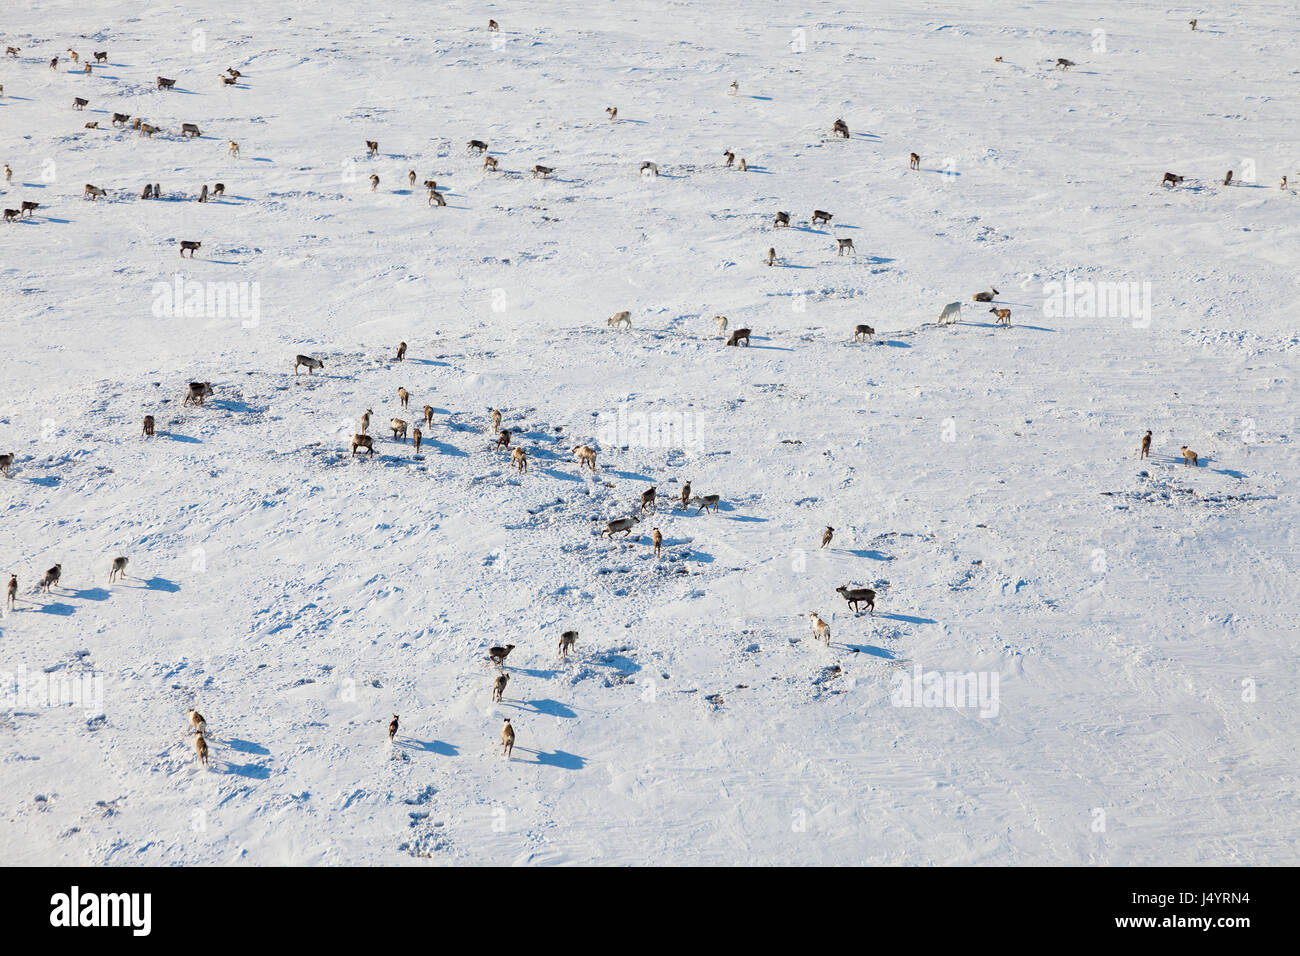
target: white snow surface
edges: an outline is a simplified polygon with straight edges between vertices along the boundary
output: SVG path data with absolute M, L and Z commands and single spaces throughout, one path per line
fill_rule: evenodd
M 0 861 L 19 864 L 1296 864 L 1298 259 L 1300 186 L 1300 27 L 1293 4 L 818 2 L 289 3 L 112 5 L 55 0 L 6 10 L 0 115 L 3 207 L 42 203 L 27 220 L 0 224 L 0 450 L 16 457 L 0 488 L 0 571 L 18 574 L 18 603 L 0 622 Z M 898 679 L 919 673 L 997 675 L 996 716 L 968 706 L 896 707 Z M 1150 289 L 1150 322 L 1105 309 L 1053 315 L 1049 290 L 1064 280 Z M 257 314 L 167 314 L 178 273 L 188 289 L 244 282 Z M 661 500 L 630 537 L 597 537 L 653 484 Z M 490 407 L 531 457 L 523 476 L 492 445 Z M 383 426 L 434 409 L 419 457 Z M 183 711 L 194 706 L 208 719 L 211 764 L 198 767 Z M 512 642 L 505 700 L 492 704 L 489 646 Z M 722 500 L 717 514 L 670 507 L 686 480 Z M 347 442 L 370 407 L 376 456 L 352 460 Z M 876 615 L 851 613 L 835 587 L 875 587 Z M 993 285 L 1013 324 L 1003 329 L 971 295 Z M 715 315 L 754 331 L 750 348 L 724 346 Z M 151 139 L 109 122 L 117 111 L 161 127 Z M 55 695 L 99 681 L 103 697 L 60 705 Z M 181 405 L 189 381 L 213 382 L 204 407 Z M 65 51 L 110 53 L 87 77 Z M 597 447 L 597 473 L 579 472 L 572 446 Z M 943 304 L 966 302 L 960 324 L 935 325 Z M 293 375 L 298 352 L 325 360 L 320 373 Z M 512 760 L 500 756 L 502 718 L 518 732 Z M 471 138 L 486 140 L 501 169 L 486 173 Z M 830 623 L 831 646 L 814 641 L 809 612 Z M 448 206 L 429 207 L 423 179 L 435 178 Z M 41 574 L 59 561 L 61 584 L 38 594 Z M 555 650 L 565 629 L 580 632 L 567 662 Z M 123 582 L 107 583 L 115 556 L 131 559 Z M 202 240 L 194 260 L 178 258 L 180 239 Z M 191 201 L 220 180 L 225 198 Z M 605 325 L 628 308 L 630 332 Z

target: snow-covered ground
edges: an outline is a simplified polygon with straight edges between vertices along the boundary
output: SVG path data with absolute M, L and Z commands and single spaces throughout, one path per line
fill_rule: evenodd
M 146 10 L 57 0 L 8 10 L 0 66 L 2 206 L 42 203 L 28 220 L 0 224 L 0 450 L 17 456 L 0 489 L 0 566 L 21 582 L 16 609 L 0 620 L 0 861 L 27 864 L 743 863 L 1074 864 L 1296 863 L 1297 793 L 1297 263 L 1300 185 L 1300 28 L 1291 3 L 871 3 L 390 3 L 368 10 L 332 3 L 159 4 Z M 654 484 L 660 507 L 628 539 L 596 537 Z M 522 477 L 492 448 L 491 407 L 532 460 Z M 182 712 L 194 706 L 208 719 L 212 766 L 198 768 Z M 434 407 L 419 456 L 383 428 Z M 722 497 L 718 514 L 670 508 L 683 481 Z M 488 647 L 512 642 L 505 700 L 493 705 Z M 875 616 L 852 614 L 834 588 L 851 583 L 879 590 Z M 930 675 L 970 675 L 982 702 L 934 694 Z M 350 460 L 347 440 L 371 407 L 375 458 Z M 715 314 L 754 331 L 750 347 L 725 348 Z M 969 300 L 992 283 L 1011 328 Z M 110 124 L 114 111 L 160 126 L 152 139 Z M 212 381 L 203 408 L 181 407 L 187 382 Z M 581 473 L 570 448 L 597 446 L 598 472 Z M 65 50 L 110 55 L 88 77 Z M 503 716 L 519 735 L 512 761 L 499 756 Z M 293 375 L 297 352 L 324 359 L 323 373 Z M 242 309 L 174 302 L 227 292 Z M 486 173 L 470 139 L 486 140 L 501 169 Z M 934 324 L 952 300 L 967 302 L 959 325 Z M 831 646 L 814 642 L 809 611 L 830 623 Z M 580 632 L 567 663 L 555 651 L 564 629 Z M 35 589 L 56 561 L 64 576 L 48 595 Z M 114 556 L 130 556 L 126 580 L 107 583 Z M 425 178 L 436 179 L 447 208 L 427 205 Z M 605 326 L 619 309 L 632 310 L 630 332 Z M 193 261 L 178 258 L 179 239 L 203 242 Z M 851 342 L 856 323 L 875 326 L 874 342 Z M 189 201 L 220 180 L 224 199 Z

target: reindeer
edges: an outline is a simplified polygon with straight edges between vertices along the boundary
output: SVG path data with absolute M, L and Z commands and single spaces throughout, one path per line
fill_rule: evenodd
M 788 212 L 780 211 L 776 213 L 773 224 L 774 228 L 790 226 L 790 217 Z
M 962 303 L 958 301 L 947 304 L 943 309 L 937 321 L 937 324 L 954 324 L 960 319 L 961 313 Z
M 838 119 L 833 122 L 832 133 L 832 137 L 842 137 L 846 139 L 850 139 L 850 132 L 846 123 L 842 119 Z
M 431 427 L 434 408 L 428 404 L 423 407 L 424 422 L 427 427 Z
M 207 203 L 210 192 L 206 183 L 201 186 L 200 194 L 197 201 L 201 203 Z
M 644 513 L 648 510 L 653 512 L 658 510 L 656 501 L 657 495 L 657 490 L 654 485 L 640 495 L 640 506 L 639 513 Z
M 680 491 L 680 507 L 685 511 L 688 507 L 691 496 L 691 482 L 687 481 L 682 487 Z
M 823 549 L 829 546 L 833 538 L 835 528 L 828 526 L 824 530 L 820 547 Z
M 746 172 L 748 168 L 746 160 L 742 156 L 738 163 L 738 170 L 741 172 Z
M 113 113 L 111 122 L 113 126 L 123 125 L 130 121 L 131 117 L 129 114 L 121 113 Z
M 304 366 L 308 368 L 309 376 L 313 374 L 315 369 L 324 369 L 324 361 L 305 355 L 300 354 L 295 357 L 294 366 L 295 375 L 299 374 L 299 368 Z
M 860 604 L 866 604 L 874 617 L 874 603 L 876 592 L 869 588 L 850 588 L 846 586 L 841 586 L 835 589 L 848 603 L 851 608 L 857 614 Z
M 367 156 L 371 158 L 375 157 L 378 153 L 379 147 L 377 141 L 366 140 L 365 142 L 367 149 Z
M 207 726 L 206 721 L 201 714 L 191 707 L 185 711 L 185 715 L 191 727 L 191 731 L 203 734 L 207 733 Z
M 812 216 L 812 225 L 817 225 L 819 221 L 824 224 L 828 225 L 833 216 L 829 213 L 825 211 L 815 209 Z
M 494 435 L 500 432 L 501 428 L 502 415 L 500 411 L 496 409 L 489 409 L 489 416 L 493 425 L 493 433 Z
M 532 175 L 534 179 L 539 176 L 544 179 L 554 172 L 554 168 L 545 166 L 539 164 L 532 167 Z
M 657 559 L 661 557 L 662 542 L 663 538 L 659 527 L 652 528 L 652 546 L 654 554 Z
M 88 104 L 89 100 L 81 97 L 74 97 L 73 109 L 79 111 L 83 110 Z
M 396 361 L 403 362 L 407 349 L 407 342 L 401 341 L 397 349 Z
M 695 496 L 691 499 L 691 503 L 698 503 L 700 507 L 697 509 L 697 513 L 711 509 L 716 513 L 720 510 L 720 496 L 716 494 L 703 496 Z
M 3 211 L 3 217 L 5 222 L 14 222 L 19 216 L 19 209 L 5 208 Z
M 390 429 L 393 433 L 394 441 L 399 439 L 404 443 L 408 435 L 408 421 L 396 418 L 390 419 Z
M 108 55 L 107 51 L 97 51 L 93 53 L 95 63 L 100 63 L 107 64 L 108 59 Z
M 175 84 L 175 80 L 160 76 L 156 77 L 157 85 L 157 89 L 162 90 L 169 90 L 174 88 Z
M 1055 69 L 1062 70 L 1067 70 L 1071 67 L 1077 65 L 1075 62 L 1064 58 L 1057 58 L 1055 65 Z
M 99 197 L 104 197 L 107 195 L 105 190 L 91 184 L 86 184 L 84 188 L 83 197 L 89 198 L 93 201 Z
M 231 158 L 236 159 L 239 157 L 240 151 L 240 146 L 236 141 L 230 140 L 228 143 L 228 154 Z
M 511 757 L 511 753 L 515 742 L 515 733 L 513 729 L 509 718 L 505 718 L 501 736 L 503 748 L 503 754 L 508 761 Z
M 1223 185 L 1227 186 L 1231 185 L 1233 177 L 1233 171 L 1229 170 L 1226 174 L 1224 180 Z
M 528 462 L 525 450 L 521 447 L 514 447 L 511 452 L 511 460 L 512 466 L 516 468 L 522 474 L 527 472 L 527 468 Z
M 493 683 L 492 702 L 500 702 L 509 679 L 509 675 L 503 672 L 495 677 Z
M 200 138 L 201 132 L 198 126 L 192 123 L 182 123 L 182 138 Z
M 865 324 L 859 324 L 855 326 L 854 339 L 855 342 L 861 341 L 869 339 L 873 336 L 875 331 L 873 327 Z
M 394 713 L 393 717 L 388 726 L 388 739 L 390 743 L 394 740 L 396 734 L 399 728 L 399 715 Z
M 630 311 L 625 310 L 614 313 L 607 321 L 607 325 L 612 328 L 621 327 L 631 328 Z
M 497 157 L 487 156 L 484 158 L 483 169 L 491 171 L 498 171 L 498 161 Z
M 145 437 L 153 437 L 155 434 L 155 420 L 153 415 L 145 415 L 143 421 L 142 435 Z
M 436 205 L 440 207 L 445 207 L 447 204 L 445 199 L 442 194 L 435 189 L 430 189 L 428 193 L 428 204 L 431 206 Z
M 770 267 L 774 266 L 776 259 L 776 252 L 774 247 L 770 247 L 765 258 L 766 263 Z
M 837 255 L 842 256 L 846 251 L 855 255 L 856 253 L 852 238 L 837 238 Z
M 194 259 L 194 254 L 201 246 L 201 241 L 181 241 L 180 246 L 180 256 L 183 258 L 187 249 L 190 253 L 190 258 Z M 156 185 L 153 198 L 159 198 L 157 187 Z
M 1006 308 L 992 308 L 988 311 L 996 315 L 998 323 L 1003 325 L 1010 326 L 1011 310 Z
M 487 142 L 475 139 L 471 139 L 467 144 L 467 151 L 471 150 L 479 152 L 481 154 L 487 152 L 489 147 Z
M 1140 459 L 1144 459 L 1149 457 L 1150 450 L 1152 439 L 1152 434 L 1151 430 L 1147 430 L 1141 440 Z
M 20 51 L 20 48 L 11 46 L 6 46 L 6 55 L 8 56 L 17 57 Z
M 225 184 L 219 182 L 214 185 L 212 193 L 213 196 L 219 196 L 223 197 L 225 193 Z
M 205 397 L 215 394 L 209 382 L 192 382 L 189 383 L 183 405 L 190 405 L 203 406 Z
M 618 111 L 617 107 L 610 106 L 605 110 L 611 122 L 617 118 Z
M 488 23 L 488 30 L 491 32 L 495 32 L 499 31 L 499 25 L 495 19 L 490 19 Z
M 421 447 L 423 434 L 420 428 L 418 426 L 413 428 L 412 435 L 414 446 L 414 454 L 418 455 Z
M 1176 175 L 1167 171 L 1164 175 L 1161 183 L 1163 187 L 1175 186 L 1184 182 L 1185 177 L 1180 175 Z
M 92 121 L 84 124 L 83 129 L 94 130 L 98 130 L 98 121 Z
M 648 169 L 656 178 L 659 174 L 659 169 L 656 163 L 649 161 L 642 161 L 639 172 L 643 175 Z
M 734 152 L 725 149 L 723 154 L 726 160 L 725 166 L 729 168 L 733 165 L 735 158 Z
M 21 207 L 22 218 L 27 218 L 36 210 L 40 207 L 40 203 L 32 201 L 22 201 L 20 205 Z
M 733 80 L 729 86 L 728 91 L 728 95 L 735 96 L 737 95 L 739 90 L 739 85 L 737 80 Z
M 410 187 L 414 187 L 417 179 L 417 173 L 413 170 L 408 171 L 408 183 Z
M 991 291 L 983 291 L 975 294 L 972 298 L 974 302 L 992 302 L 999 293 L 995 287 L 991 287 Z
M 12 171 L 10 166 L 6 163 L 3 170 L 6 183 L 12 182 Z
M 16 575 L 11 572 L 7 587 L 6 608 L 13 611 L 16 603 L 16 596 L 18 589 L 18 581 Z
M 407 408 L 409 404 L 409 392 L 403 387 L 399 387 L 398 392 L 398 396 L 401 408 Z
M 810 617 L 815 638 L 824 642 L 828 647 L 830 642 L 830 629 L 828 624 L 820 618 L 817 612 L 810 612 Z
M 581 445 L 573 447 L 572 451 L 579 463 L 580 472 L 583 466 L 588 466 L 594 475 L 596 469 L 597 453 L 594 449 L 586 445 Z
M 489 659 L 501 669 L 506 658 L 516 645 L 512 644 L 508 644 L 504 646 L 494 646 L 489 649 Z
M 114 559 L 110 572 L 109 583 L 113 582 L 115 578 L 124 578 L 129 558 L 125 557 L 118 557 Z
M 727 316 L 720 315 L 717 315 L 712 318 L 720 333 L 727 331 L 728 321 Z
M 51 71 L 57 71 L 59 61 L 59 57 L 55 55 L 49 62 L 49 67 Z
M 208 766 L 209 758 L 209 749 L 203 733 L 198 733 L 195 737 L 195 748 L 198 759 L 201 765 L 205 768 Z
M 373 438 L 366 434 L 354 434 L 351 441 L 351 457 L 355 457 L 359 447 L 366 449 L 369 455 L 373 458 L 374 451 Z
M 747 348 L 750 343 L 750 338 L 751 330 L 747 328 L 740 328 L 733 331 L 726 342 L 726 346 L 738 346 L 742 340 Z
M 141 123 L 139 130 L 142 136 L 151 137 L 160 130 L 158 126 L 145 123 Z
M 1193 19 L 1189 21 L 1192 32 L 1197 30 L 1198 19 Z
M 1180 450 L 1185 460 L 1185 466 L 1198 466 L 1199 461 L 1199 457 L 1197 453 L 1186 446 L 1182 446 Z
M 371 174 L 369 178 L 371 186 L 372 192 L 376 191 L 380 182 L 380 177 L 376 174 Z
M 46 571 L 41 583 L 40 588 L 42 592 L 48 593 L 52 587 L 58 586 L 59 581 L 61 577 L 61 563 L 57 563 Z
M 497 433 L 494 449 L 498 451 L 508 449 L 512 437 L 510 431 L 506 429 L 502 429 Z
M 86 75 L 91 75 L 93 71 L 90 63 L 86 61 L 82 72 Z
M 909 158 L 909 168 L 912 170 L 919 170 L 920 158 L 919 154 L 912 152 Z
M 70 58 L 73 63 L 79 62 L 79 54 L 75 51 L 69 48 L 66 52 L 68 53 Z
M 219 78 L 223 84 L 223 85 L 232 86 L 236 85 L 238 81 L 236 77 L 234 77 L 223 75 L 219 75 Z
M 613 534 L 623 532 L 625 537 L 629 536 L 631 531 L 639 521 L 638 517 L 632 516 L 630 517 L 620 518 L 609 521 L 604 529 L 600 532 L 600 536 L 608 535 L 612 539 Z
M 561 659 L 566 659 L 570 651 L 575 647 L 578 634 L 577 630 L 568 630 L 561 633 L 558 649 L 559 655 Z
M 368 409 L 363 414 L 360 421 L 361 434 L 368 434 L 368 430 L 370 422 L 371 416 L 373 413 L 373 409 Z
M 0 472 L 2 472 L 5 477 L 8 477 L 10 468 L 14 462 L 15 456 L 13 453 L 7 453 L 0 456 Z

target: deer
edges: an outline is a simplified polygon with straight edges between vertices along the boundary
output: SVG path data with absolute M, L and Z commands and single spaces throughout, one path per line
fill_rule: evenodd
M 84 188 L 83 197 L 89 198 L 93 201 L 100 197 L 106 197 L 107 194 L 105 190 L 91 184 L 86 184 Z
M 495 677 L 493 683 L 492 702 L 500 702 L 509 679 L 509 674 L 503 672 Z
M 201 132 L 198 126 L 192 123 L 182 123 L 182 138 L 200 138 Z
M 159 76 L 156 77 L 157 85 L 157 89 L 162 90 L 169 90 L 174 88 L 176 80 Z
M 1167 171 L 1164 175 L 1161 183 L 1163 187 L 1175 186 L 1184 182 L 1185 177 L 1180 175 L 1176 175 Z
M 361 434 L 368 434 L 368 430 L 373 410 L 368 408 L 361 418 L 360 422 Z
M 371 174 L 369 178 L 371 186 L 372 192 L 377 191 L 378 186 L 380 182 L 380 177 L 376 174 Z
M 811 222 L 815 226 L 819 221 L 828 225 L 833 217 L 831 214 L 823 210 L 814 209 Z
M 525 450 L 521 447 L 514 447 L 511 452 L 511 464 L 522 474 L 526 473 L 528 462 Z
M 854 341 L 857 342 L 869 339 L 873 336 L 875 331 L 873 327 L 865 324 L 859 324 L 855 326 Z
M 423 434 L 420 428 L 417 426 L 412 429 L 412 436 L 414 448 L 414 454 L 418 455 L 421 447 Z
M 608 116 L 611 121 L 615 120 L 617 117 L 618 111 L 617 107 L 612 106 L 605 109 Z
M 79 111 L 84 109 L 88 104 L 90 100 L 80 97 L 74 97 L 73 109 Z
M 597 455 L 596 450 L 586 445 L 581 445 L 573 447 L 572 451 L 579 463 L 580 469 L 584 466 L 589 467 L 594 475 L 596 469 Z
M 300 354 L 295 357 L 294 366 L 295 375 L 299 374 L 299 368 L 304 367 L 308 368 L 309 376 L 313 374 L 315 369 L 322 369 L 325 367 L 323 361 L 314 358 L 310 356 Z
M 663 538 L 661 531 L 657 526 L 652 529 L 652 546 L 654 554 L 657 559 L 661 557 L 662 542 Z
M 778 211 L 775 216 L 773 224 L 773 228 L 784 227 L 788 228 L 790 225 L 790 217 L 788 212 Z
M 230 140 L 228 143 L 228 154 L 231 158 L 236 159 L 240 156 L 240 146 L 236 141 Z
M 728 169 L 734 164 L 735 156 L 734 152 L 724 149 L 725 165 Z
M 828 525 L 824 530 L 821 541 L 820 548 L 825 549 L 832 542 L 835 529 Z
M 61 563 L 56 563 L 53 567 L 49 568 L 45 573 L 40 586 L 41 591 L 48 593 L 52 587 L 58 586 L 59 581 L 61 577 Z
M 1199 461 L 1199 457 L 1197 453 L 1186 446 L 1182 446 L 1180 450 L 1185 462 L 1185 466 L 1198 466 Z
M 202 715 L 194 709 L 190 708 L 185 711 L 185 715 L 191 727 L 191 732 L 206 734 L 207 730 L 207 726 L 206 721 Z
M 726 332 L 728 324 L 728 320 L 726 316 L 720 315 L 714 315 L 713 321 L 720 332 Z
M 657 490 L 654 485 L 641 494 L 640 499 L 640 509 L 639 513 L 643 513 L 649 510 L 653 512 L 658 510 L 656 501 L 657 495 Z
M 511 441 L 511 432 L 506 429 L 502 429 L 497 433 L 494 450 L 498 451 L 508 449 Z
M 921 159 L 918 153 L 912 152 L 909 157 L 909 168 L 912 170 L 919 170 L 919 166 Z
M 856 252 L 852 238 L 837 238 L 837 255 L 842 256 L 846 251 L 855 255 Z
M 504 646 L 494 646 L 489 649 L 489 659 L 499 667 L 503 667 L 504 661 L 511 651 L 516 645 L 512 644 L 508 644 Z
M 775 249 L 774 247 L 770 247 L 765 258 L 766 264 L 770 267 L 774 266 L 777 258 Z
M 656 163 L 649 161 L 643 161 L 640 166 L 640 174 L 644 174 L 648 169 L 656 178 L 659 174 L 659 169 Z
M 201 246 L 201 241 L 180 241 L 180 256 L 183 258 L 187 249 L 190 253 L 190 258 L 194 259 L 194 254 Z M 159 198 L 156 185 L 153 198 Z
M 390 420 L 390 429 L 393 433 L 394 440 L 398 440 L 398 438 L 404 443 L 408 435 L 408 424 L 405 420 L 394 418 Z
M 1151 430 L 1147 430 L 1141 439 L 1140 456 L 1140 460 L 1149 457 L 1150 450 L 1152 439 L 1152 434 Z
M 488 148 L 488 143 L 476 139 L 472 139 L 467 142 L 467 151 L 471 150 L 479 152 L 481 154 L 487 152 Z
M 575 647 L 578 634 L 577 630 L 568 630 L 561 633 L 558 649 L 558 652 L 561 659 L 566 659 L 570 651 Z
M 869 588 L 850 588 L 846 586 L 841 586 L 835 589 L 848 603 L 851 608 L 857 614 L 860 604 L 866 604 L 874 617 L 874 603 L 876 592 Z
M 209 382 L 190 382 L 187 388 L 186 395 L 183 401 L 183 405 L 193 405 L 202 407 L 206 397 L 215 394 Z
M 13 463 L 15 458 L 14 453 L 7 453 L 0 456 L 0 470 L 6 478 L 9 476 L 9 470 Z
M 365 142 L 367 149 L 367 156 L 371 158 L 375 157 L 378 153 L 379 147 L 377 141 L 366 140 Z
M 629 536 L 631 531 L 639 522 L 639 518 L 635 516 L 620 518 L 609 521 L 604 529 L 600 532 L 600 536 L 608 535 L 612 539 L 613 535 L 619 532 L 623 533 L 625 537 Z
M 1006 308 L 992 308 L 988 311 L 996 315 L 998 323 L 1008 326 L 1011 324 L 1011 310 Z
M 409 404 L 409 392 L 403 387 L 399 387 L 398 392 L 398 396 L 401 408 L 407 408 Z
M 10 578 L 7 585 L 6 608 L 13 611 L 16 603 L 16 597 L 18 589 L 18 581 L 16 575 L 11 572 Z
M 209 759 L 209 749 L 205 738 L 202 733 L 197 733 L 195 737 L 194 745 L 199 762 L 205 769 L 208 765 Z
M 400 362 L 403 361 L 407 350 L 407 344 L 403 341 L 398 344 L 396 357 L 396 361 Z
M 351 441 L 351 457 L 355 457 L 357 452 L 358 448 L 364 448 L 372 458 L 374 451 L 373 438 L 366 434 L 354 434 Z
M 625 310 L 614 313 L 607 321 L 607 325 L 612 328 L 623 327 L 630 329 L 632 324 L 630 317 L 630 311 Z
M 742 340 L 747 348 L 750 343 L 750 338 L 751 330 L 747 328 L 740 328 L 733 331 L 726 342 L 726 346 L 738 346 Z
M 982 303 L 987 302 L 992 302 L 999 293 L 995 287 L 990 287 L 992 291 L 982 291 L 977 293 L 972 297 L 973 301 Z
M 962 303 L 958 301 L 950 303 L 944 306 L 938 319 L 937 323 L 941 325 L 946 324 L 954 324 L 960 319 L 961 313 Z
M 155 420 L 153 415 L 145 415 L 143 421 L 142 435 L 145 437 L 153 437 L 155 434 Z
M 846 139 L 850 139 L 850 132 L 846 123 L 842 119 L 838 119 L 833 122 L 832 133 L 832 137 L 842 137 Z
M 128 562 L 128 557 L 118 557 L 114 559 L 110 572 L 109 583 L 112 583 L 117 578 L 121 578 L 125 577 L 125 572 Z
M 426 427 L 431 427 L 434 408 L 429 405 L 425 405 L 422 410 Z
M 21 206 L 22 218 L 27 218 L 39 208 L 41 204 L 34 201 L 22 201 L 20 205 Z
M 489 416 L 493 426 L 493 433 L 494 435 L 500 432 L 501 428 L 502 415 L 500 411 L 496 409 L 489 409 Z
M 440 207 L 446 207 L 447 203 L 443 195 L 435 189 L 430 189 L 428 193 L 428 204 L 431 206 L 436 205 Z
M 129 114 L 119 113 L 113 113 L 111 122 L 113 126 L 123 125 L 130 121 L 131 117 Z
M 498 161 L 497 157 L 487 156 L 484 159 L 483 168 L 484 170 L 493 171 L 498 171 Z
M 544 179 L 554 172 L 554 168 L 538 164 L 532 168 L 532 174 L 533 178 L 537 178 L 539 176 Z
M 399 728 L 399 715 L 394 713 L 393 717 L 388 726 L 388 739 L 390 743 L 394 740 L 396 734 Z

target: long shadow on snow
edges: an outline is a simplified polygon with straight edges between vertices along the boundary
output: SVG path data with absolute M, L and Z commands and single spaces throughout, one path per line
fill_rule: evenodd
M 549 753 L 538 751 L 516 746 L 512 749 L 518 752 L 535 754 L 536 759 L 532 761 L 524 761 L 546 766 L 553 766 L 561 769 L 576 770 L 584 770 L 585 758 L 562 751 L 556 751 Z

